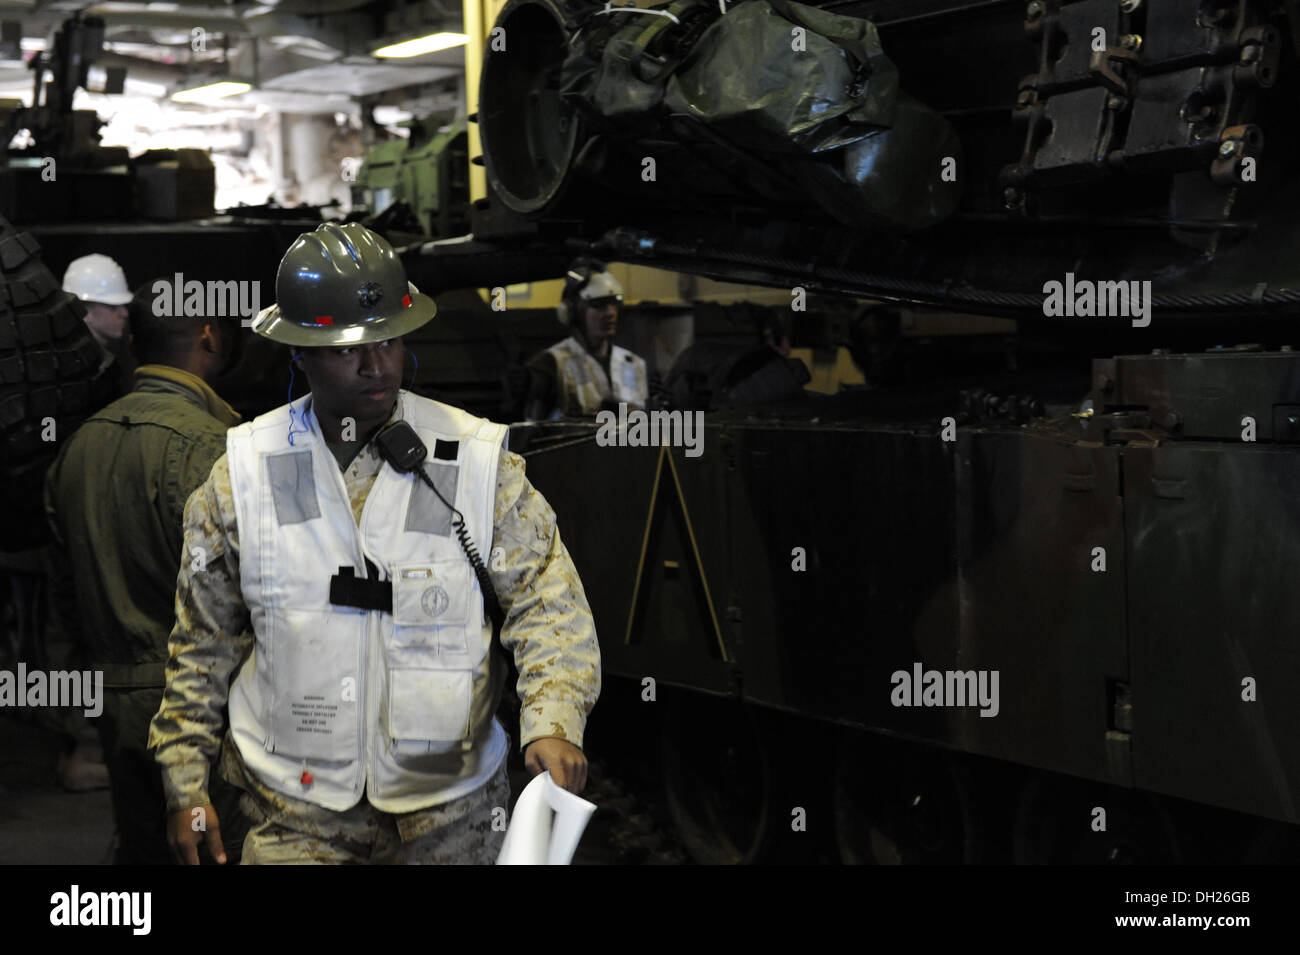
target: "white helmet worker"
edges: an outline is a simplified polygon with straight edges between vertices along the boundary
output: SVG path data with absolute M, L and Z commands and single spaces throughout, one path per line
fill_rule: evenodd
M 122 268 L 110 257 L 100 254 L 92 254 L 75 259 L 68 267 L 63 280 L 63 290 L 74 295 L 82 302 L 112 305 L 125 305 L 131 302 L 133 295 L 129 288 Z
M 112 258 L 101 254 L 91 254 L 74 260 L 65 272 L 63 286 L 65 292 L 73 295 L 85 305 L 85 322 L 92 335 L 102 348 L 110 350 L 120 345 L 127 333 L 128 304 L 133 298 L 122 269 Z
M 576 319 L 581 322 L 583 318 L 582 311 L 583 305 L 601 308 L 610 303 L 621 305 L 624 293 L 624 289 L 615 276 L 606 269 L 604 263 L 584 257 L 575 261 L 566 273 L 565 284 L 557 310 L 557 316 L 562 324 L 569 325 Z

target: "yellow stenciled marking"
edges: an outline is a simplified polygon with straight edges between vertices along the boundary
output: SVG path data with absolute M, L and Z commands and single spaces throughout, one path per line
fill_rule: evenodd
M 665 446 L 662 452 L 667 458 L 674 479 L 686 524 L 692 549 L 699 572 L 716 638 L 723 661 L 729 663 L 729 657 L 722 638 L 707 580 L 707 576 L 699 550 L 682 488 L 675 464 L 669 451 Z
M 634 580 L 634 590 L 630 604 L 629 613 L 625 635 L 625 645 L 630 645 L 633 622 L 637 605 L 642 574 L 644 568 L 655 505 L 657 498 L 662 467 L 663 458 L 666 448 L 661 448 L 661 453 L 657 463 L 641 550 Z
M 675 464 L 667 446 L 662 446 L 657 464 L 640 556 L 638 562 L 634 587 L 625 637 L 625 645 L 630 645 L 633 625 L 641 581 L 647 555 L 649 538 L 659 491 L 664 459 L 667 459 L 687 527 L 688 537 L 699 573 L 716 639 L 723 661 L 729 663 L 729 656 L 723 641 L 705 571 L 694 532 L 684 494 Z M 675 569 L 679 567 L 678 562 L 665 560 L 664 568 Z

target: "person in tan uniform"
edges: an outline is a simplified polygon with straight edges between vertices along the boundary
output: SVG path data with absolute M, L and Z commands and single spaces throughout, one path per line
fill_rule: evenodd
M 493 716 L 508 667 L 494 646 L 511 655 L 519 673 L 520 739 L 527 767 L 577 794 L 587 782 L 582 732 L 600 689 L 599 649 L 588 603 L 547 501 L 526 481 L 523 459 L 503 448 L 506 428 L 401 390 L 402 336 L 433 318 L 435 304 L 408 284 L 399 259 L 385 240 L 356 224 L 327 224 L 297 239 L 280 264 L 276 304 L 258 316 L 253 331 L 299 349 L 293 360 L 309 379 L 312 393 L 230 432 L 225 453 L 185 508 L 185 551 L 203 556 L 180 570 L 164 700 L 151 726 L 150 745 L 162 767 L 170 817 L 169 839 L 180 860 L 195 863 L 200 840 L 223 862 L 219 820 L 208 798 L 207 776 L 218 755 L 221 775 L 246 791 L 240 806 L 254 823 L 244 842 L 243 863 L 317 862 L 488 863 L 496 859 L 504 833 L 497 823 L 509 799 L 506 731 Z M 219 739 L 222 706 L 229 704 L 230 733 Z M 428 458 L 412 465 L 410 447 L 421 447 Z

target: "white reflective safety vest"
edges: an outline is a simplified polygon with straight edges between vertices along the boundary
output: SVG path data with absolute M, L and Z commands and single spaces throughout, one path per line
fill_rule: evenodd
M 626 402 L 630 409 L 644 410 L 648 403 L 648 377 L 644 360 L 619 346 L 611 345 L 610 371 L 608 377 L 601 364 L 576 337 L 571 336 L 546 350 L 555 357 L 557 369 L 557 413 L 571 415 L 593 415 L 600 410 L 604 401 Z
M 410 812 L 465 795 L 487 782 L 505 757 L 507 744 L 489 688 L 487 655 L 492 637 L 477 579 L 453 531 L 450 512 L 420 479 L 382 465 L 367 498 L 357 527 L 339 465 L 325 443 L 307 396 L 228 431 L 227 451 L 240 549 L 240 584 L 257 643 L 232 684 L 228 705 L 232 735 L 246 767 L 269 788 L 332 810 L 345 811 L 365 796 L 381 812 Z M 463 513 L 470 536 L 481 556 L 490 551 L 498 462 L 507 427 L 402 391 L 398 411 L 429 448 L 424 466 L 441 493 Z M 367 557 L 392 588 L 392 613 L 330 603 L 331 579 L 344 568 L 365 579 Z M 289 443 L 290 407 L 308 429 Z

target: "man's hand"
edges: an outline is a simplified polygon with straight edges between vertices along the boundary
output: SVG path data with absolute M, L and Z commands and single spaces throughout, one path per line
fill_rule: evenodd
M 525 750 L 525 765 L 534 776 L 548 770 L 556 784 L 576 795 L 581 793 L 585 787 L 587 775 L 587 760 L 582 750 L 567 741 L 555 738 L 543 738 L 530 743 Z
M 198 846 L 200 841 L 205 839 L 210 854 L 220 864 L 225 864 L 227 860 L 220 834 L 219 821 L 214 807 L 210 804 L 171 813 L 168 820 L 168 843 L 178 864 L 199 865 Z

